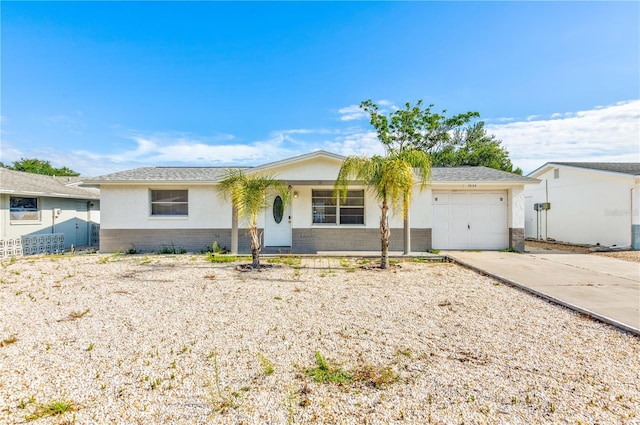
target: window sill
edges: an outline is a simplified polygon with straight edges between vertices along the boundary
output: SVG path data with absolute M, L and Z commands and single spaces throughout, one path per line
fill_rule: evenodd
M 187 216 L 172 216 L 169 215 L 165 216 L 149 216 L 148 219 L 151 220 L 188 220 L 189 217 Z
M 40 220 L 13 220 L 15 221 L 10 221 L 10 225 L 42 225 L 42 221 Z
M 364 224 L 344 224 L 322 223 L 313 223 L 312 222 L 311 227 L 315 227 L 324 228 L 322 227 L 331 228 L 364 228 L 368 227 Z

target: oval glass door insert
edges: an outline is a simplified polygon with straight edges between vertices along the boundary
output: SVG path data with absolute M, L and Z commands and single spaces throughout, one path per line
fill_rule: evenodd
M 283 217 L 283 213 L 284 211 L 282 198 L 280 196 L 276 196 L 274 200 L 273 207 L 273 215 L 274 219 L 277 224 L 281 223 Z

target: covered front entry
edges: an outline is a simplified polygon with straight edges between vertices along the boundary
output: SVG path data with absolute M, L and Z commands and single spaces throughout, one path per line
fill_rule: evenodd
M 508 200 L 507 191 L 501 190 L 494 191 L 434 191 L 432 195 L 433 214 L 432 245 L 434 249 L 479 250 L 497 250 L 509 247 L 508 216 Z
M 270 207 L 265 210 L 264 247 L 291 247 L 292 236 L 291 221 L 291 207 L 289 203 L 285 204 L 280 196 L 275 196 Z

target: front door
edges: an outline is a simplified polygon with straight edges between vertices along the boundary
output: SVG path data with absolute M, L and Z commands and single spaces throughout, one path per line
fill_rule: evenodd
M 88 207 L 87 203 L 83 202 L 78 202 L 76 205 L 75 230 L 75 247 L 83 247 L 89 245 L 88 240 Z
M 264 237 L 264 245 L 268 247 L 290 247 L 292 238 L 291 221 L 291 215 L 290 205 L 285 205 L 281 197 L 277 195 L 273 200 L 270 206 L 266 209 Z

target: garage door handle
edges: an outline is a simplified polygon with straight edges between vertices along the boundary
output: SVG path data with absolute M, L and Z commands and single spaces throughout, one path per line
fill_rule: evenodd
M 470 224 L 468 224 L 468 228 L 470 231 Z

